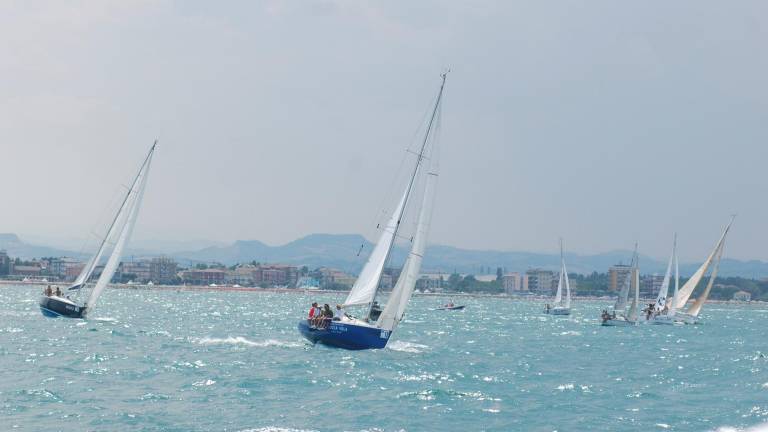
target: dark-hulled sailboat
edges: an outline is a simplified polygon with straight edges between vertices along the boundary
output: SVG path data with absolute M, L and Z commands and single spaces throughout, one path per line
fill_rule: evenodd
M 309 320 L 301 320 L 297 326 L 301 334 L 311 342 L 353 350 L 385 348 L 392 333 L 402 319 L 418 278 L 425 249 L 427 235 L 430 223 L 432 202 L 437 179 L 437 161 L 435 129 L 439 124 L 440 112 L 446 75 L 442 73 L 440 89 L 419 150 L 415 152 L 416 160 L 406 187 L 369 258 L 344 303 L 344 308 L 358 308 L 364 313 L 359 319 L 346 314 L 342 319 L 319 323 Z M 374 313 L 382 273 L 388 261 L 399 232 L 404 215 L 418 192 L 422 192 L 420 205 L 416 206 L 418 213 L 411 249 L 396 284 L 378 316 Z
M 72 285 L 66 289 L 63 295 L 55 295 L 48 293 L 40 298 L 39 305 L 44 316 L 55 317 L 84 318 L 89 311 L 93 310 L 98 299 L 112 278 L 119 264 L 123 250 L 131 235 L 140 207 L 152 158 L 158 141 L 155 141 L 145 159 L 139 171 L 124 198 L 118 211 L 105 235 L 102 239 L 98 250 L 87 263 Z M 93 286 L 89 288 L 89 281 L 101 259 L 111 246 L 111 252 L 104 268 Z

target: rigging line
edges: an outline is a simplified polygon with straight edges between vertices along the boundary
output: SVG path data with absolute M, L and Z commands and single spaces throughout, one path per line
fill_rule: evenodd
M 425 134 L 416 163 L 403 199 L 403 203 L 398 216 L 394 231 L 394 235 L 396 236 L 404 213 L 407 207 L 414 183 L 417 175 L 422 164 L 422 160 L 430 135 L 441 101 L 447 75 L 447 72 L 440 75 L 442 80 L 437 99 L 429 122 Z M 390 259 L 392 250 L 395 242 L 393 241 L 389 246 L 384 261 L 385 269 Z M 370 315 L 373 308 L 374 301 L 372 300 L 365 318 L 370 320 Z M 373 294 L 373 299 L 375 299 L 380 281 L 380 276 Z
M 382 197 L 376 211 L 375 221 L 380 221 L 382 216 L 385 217 L 388 213 L 385 207 L 385 203 L 391 202 L 393 196 L 399 188 L 395 187 L 407 161 L 408 157 L 407 152 L 417 156 L 419 154 L 410 150 L 411 146 L 418 142 L 417 138 L 424 127 L 427 119 L 431 111 L 429 107 L 433 107 L 436 103 L 438 95 L 433 98 L 428 106 L 424 111 L 411 137 L 408 142 L 410 143 L 405 150 L 405 154 L 400 159 L 398 167 L 395 171 L 395 175 L 390 182 L 390 183 Z M 380 222 L 377 226 L 377 230 L 379 228 Z
M 120 215 L 127 202 L 131 195 L 129 191 L 126 195 L 117 213 L 111 223 L 106 235 L 102 241 L 100 246 L 98 250 L 101 250 L 108 239 L 112 230 Z M 157 140 L 155 140 L 149 152 L 145 158 L 139 170 L 132 183 L 131 188 L 132 190 L 135 187 L 144 169 L 151 157 L 155 149 L 157 144 Z M 89 278 L 95 268 L 95 263 L 90 264 L 92 267 L 87 274 L 86 280 Z

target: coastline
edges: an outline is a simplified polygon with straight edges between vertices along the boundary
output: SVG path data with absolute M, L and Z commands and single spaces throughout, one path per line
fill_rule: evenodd
M 110 283 L 107 288 L 116 289 L 144 290 L 182 291 L 193 292 L 210 292 L 214 291 L 231 292 L 306 294 L 315 293 L 324 295 L 329 294 L 345 294 L 349 291 L 340 291 L 298 288 L 273 288 L 245 287 L 225 285 L 216 286 L 190 285 L 157 285 Z M 550 297 L 530 295 L 491 294 L 475 293 L 463 293 L 459 292 L 453 293 L 444 292 L 440 293 L 425 293 L 416 291 L 413 295 L 427 297 L 476 298 L 494 298 L 545 303 L 551 301 Z M 31 281 L 0 280 L 0 286 L 17 286 L 44 287 L 50 285 L 63 286 L 67 283 Z M 706 303 L 719 304 L 750 305 L 760 305 L 768 303 L 760 300 L 743 301 L 731 300 L 718 300 L 708 299 Z M 613 301 L 615 296 L 580 296 L 574 295 L 573 300 L 592 301 Z M 640 299 L 644 302 L 655 301 L 653 298 Z

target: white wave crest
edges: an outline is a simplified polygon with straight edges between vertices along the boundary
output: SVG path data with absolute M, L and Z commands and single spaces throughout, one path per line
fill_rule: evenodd
M 395 341 L 387 344 L 386 348 L 391 350 L 396 351 L 411 353 L 421 353 L 427 350 L 429 350 L 429 346 L 411 342 L 401 341 Z
M 300 429 L 287 428 L 270 426 L 268 427 L 259 428 L 253 429 L 245 429 L 237 432 L 317 432 L 316 430 Z
M 768 422 L 763 424 L 754 426 L 745 429 L 739 428 L 735 428 L 727 426 L 720 427 L 714 432 L 768 432 Z
M 230 337 L 224 338 L 213 338 L 205 337 L 197 340 L 197 343 L 201 345 L 242 345 L 252 347 L 274 347 L 293 348 L 300 347 L 303 345 L 297 342 L 290 342 L 268 339 L 261 341 L 253 341 L 241 336 L 234 337 Z

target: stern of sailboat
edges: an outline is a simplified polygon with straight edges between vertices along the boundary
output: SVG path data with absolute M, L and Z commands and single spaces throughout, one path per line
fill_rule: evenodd
M 47 317 L 55 318 L 59 317 L 76 318 L 83 318 L 86 312 L 87 308 L 83 306 L 80 306 L 66 299 L 64 299 L 54 296 L 42 296 L 39 301 L 39 306 L 43 315 Z

